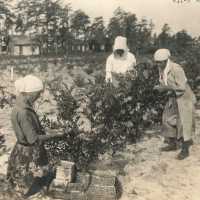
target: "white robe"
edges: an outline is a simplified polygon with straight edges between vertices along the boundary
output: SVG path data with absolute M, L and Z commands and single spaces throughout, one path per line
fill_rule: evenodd
M 112 72 L 120 74 L 124 74 L 129 71 L 134 70 L 134 68 L 136 64 L 136 60 L 135 56 L 131 53 L 130 52 L 126 52 L 124 56 L 120 57 L 116 57 L 115 58 L 114 53 L 110 55 L 107 59 L 106 66 L 106 82 L 108 82 L 108 81 L 112 82 Z

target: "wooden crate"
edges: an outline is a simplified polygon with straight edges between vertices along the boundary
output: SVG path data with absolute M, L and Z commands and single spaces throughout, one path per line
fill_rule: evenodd
M 84 192 L 76 191 L 71 191 L 70 193 L 70 197 L 71 199 L 69 200 L 87 200 L 87 198 Z
M 116 177 L 114 176 L 102 176 L 104 175 L 100 176 L 95 174 L 83 173 L 77 173 L 76 180 L 76 182 L 81 183 L 85 186 L 93 185 L 106 186 L 114 186 L 116 181 Z
M 89 173 L 77 173 L 76 180 L 77 183 L 81 183 L 83 185 L 87 200 L 116 200 L 116 195 L 117 197 L 116 190 L 115 186 L 116 184 L 116 176 L 110 175 L 107 173 L 101 172 L 99 173 L 93 172 Z
M 76 191 L 84 192 L 84 185 L 81 183 L 69 183 L 66 188 L 66 192 L 71 193 L 69 192 Z
M 72 182 L 74 180 L 75 174 L 75 164 L 73 162 L 65 161 L 61 161 L 60 165 L 58 167 L 57 165 L 56 173 L 56 177 L 53 181 L 53 185 L 56 187 L 62 186 L 60 187 L 66 187 L 68 183 Z
M 116 200 L 116 191 L 114 186 L 91 186 L 86 192 L 86 194 L 87 200 Z
M 65 190 L 61 190 L 56 188 L 51 189 L 53 188 L 51 188 L 48 193 L 48 196 L 52 198 L 50 199 L 57 199 L 70 200 L 71 196 L 70 198 L 70 194 L 67 194 Z
M 70 182 L 72 182 L 75 176 L 75 164 L 71 162 L 65 161 L 61 161 L 60 165 L 58 166 L 57 167 L 56 176 L 54 180 L 53 180 L 49 189 L 50 196 L 51 196 L 56 199 L 65 199 L 67 196 L 67 187 Z M 68 196 L 70 200 L 70 193 Z
M 55 199 L 58 198 L 66 200 L 116 200 L 116 176 L 111 175 L 107 173 L 102 172 L 98 173 L 94 172 L 86 173 L 76 173 L 76 177 L 75 182 L 69 182 L 70 179 L 66 179 L 63 168 L 58 168 L 59 171 L 60 169 L 60 174 L 56 177 L 58 185 L 54 184 L 52 188 L 51 187 L 51 192 L 53 192 L 53 196 Z

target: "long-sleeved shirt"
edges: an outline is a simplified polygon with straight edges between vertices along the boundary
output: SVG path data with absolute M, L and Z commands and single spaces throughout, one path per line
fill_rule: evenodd
M 134 68 L 136 64 L 136 59 L 134 55 L 132 53 L 128 52 L 127 51 L 127 55 L 126 53 L 123 57 L 116 58 L 113 53 L 107 58 L 106 65 L 106 82 L 111 81 L 112 83 L 112 72 L 124 74 L 129 71 L 134 70 Z
M 12 111 L 11 116 L 11 120 L 12 124 L 17 140 L 18 143 L 26 145 L 30 145 L 34 144 L 38 141 L 39 137 L 39 135 L 44 135 L 43 129 L 41 125 L 37 115 L 33 109 L 32 106 L 25 96 L 21 95 L 20 94 L 17 98 L 16 103 Z
M 170 61 L 169 64 L 169 70 L 167 76 L 166 84 L 163 79 L 160 78 L 160 82 L 162 86 L 163 84 L 165 87 L 167 82 L 167 87 L 175 92 L 176 96 L 176 100 L 178 107 L 178 115 L 180 119 L 180 124 L 178 127 L 178 135 L 183 137 L 185 141 L 190 140 L 192 135 L 193 122 L 194 118 L 193 119 L 194 108 L 194 104 L 196 101 L 195 95 L 194 94 L 187 82 L 187 77 L 186 79 L 185 73 L 182 67 L 174 62 Z

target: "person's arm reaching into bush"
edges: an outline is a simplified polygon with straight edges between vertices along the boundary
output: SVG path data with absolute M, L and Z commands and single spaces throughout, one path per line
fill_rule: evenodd
M 23 111 L 25 112 L 21 112 L 19 121 L 21 122 L 20 124 L 21 130 L 25 133 L 26 139 L 29 144 L 33 144 L 37 141 L 44 141 L 57 137 L 61 137 L 64 135 L 54 133 L 46 135 L 38 133 L 36 128 L 34 127 L 38 126 L 35 124 L 35 121 L 29 113 L 28 111 Z

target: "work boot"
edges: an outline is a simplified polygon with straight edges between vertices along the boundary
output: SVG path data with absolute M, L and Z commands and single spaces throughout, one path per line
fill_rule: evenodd
M 177 159 L 180 160 L 182 160 L 188 157 L 189 155 L 189 148 L 192 144 L 193 146 L 193 142 L 194 141 L 191 140 L 183 142 L 181 152 L 177 155 Z
M 161 151 L 167 151 L 165 152 L 169 151 L 173 151 L 177 150 L 177 146 L 176 139 L 174 138 L 169 138 L 169 141 L 167 146 L 163 147 L 160 148 Z

